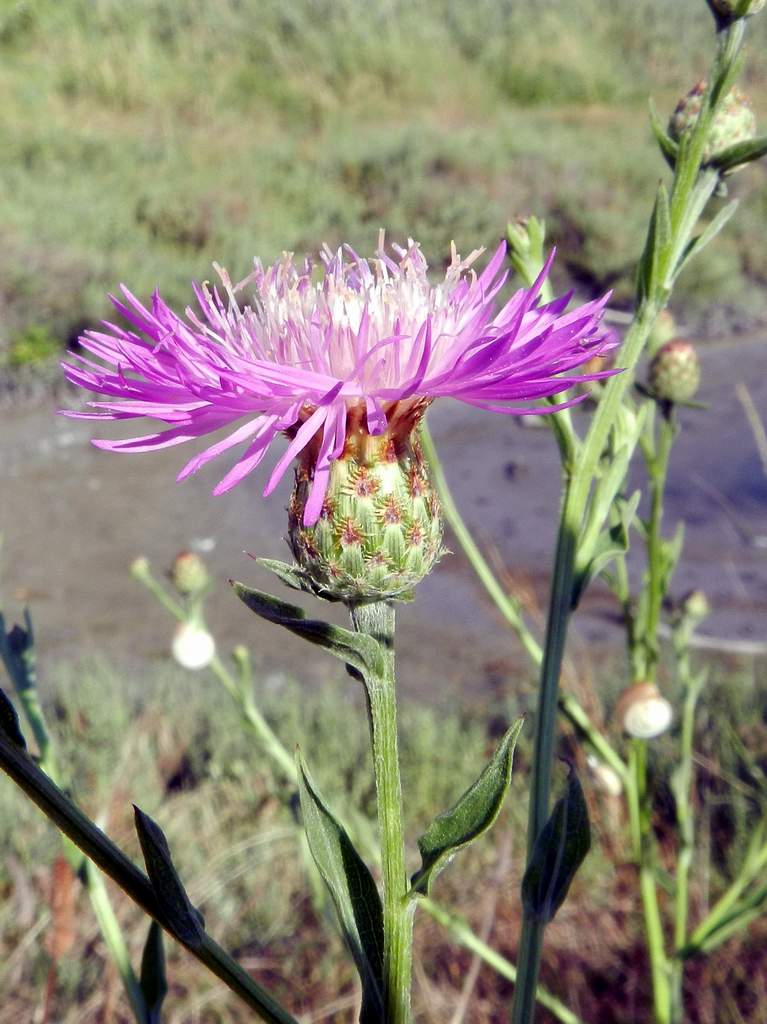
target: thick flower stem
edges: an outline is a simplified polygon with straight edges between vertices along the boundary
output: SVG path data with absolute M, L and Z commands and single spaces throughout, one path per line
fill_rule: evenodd
M 408 898 L 408 882 L 405 865 L 403 812 L 398 750 L 395 681 L 394 641 L 395 615 L 393 606 L 386 601 L 354 606 L 351 612 L 354 629 L 376 638 L 384 653 L 384 669 L 380 676 L 369 675 L 366 680 L 370 716 L 381 847 L 383 886 L 384 961 L 385 1024 L 409 1024 L 412 963 L 412 938 L 414 902 Z

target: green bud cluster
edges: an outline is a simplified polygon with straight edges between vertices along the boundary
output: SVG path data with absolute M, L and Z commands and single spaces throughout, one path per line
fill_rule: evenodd
M 303 524 L 303 515 L 311 484 L 311 467 L 301 463 L 296 471 L 296 482 L 289 506 L 289 543 L 295 558 L 321 594 L 349 603 L 385 600 L 404 596 L 434 567 L 442 552 L 442 524 L 440 504 L 429 477 L 416 430 L 404 438 L 386 434 L 375 438 L 360 430 L 349 437 L 344 455 L 332 463 L 328 488 L 319 520 L 309 528 Z
M 703 166 L 710 163 L 732 146 L 755 137 L 757 129 L 756 118 L 744 95 L 740 89 L 733 87 L 725 97 L 713 120 L 702 159 Z M 695 127 L 702 107 L 702 102 L 706 89 L 706 83 L 701 81 L 684 97 L 680 100 L 669 122 L 669 135 L 678 142 Z
M 694 398 L 700 384 L 701 375 L 699 358 L 696 349 L 689 341 L 677 338 L 663 344 L 650 363 L 648 385 L 651 392 L 657 399 L 670 402 L 686 402 Z

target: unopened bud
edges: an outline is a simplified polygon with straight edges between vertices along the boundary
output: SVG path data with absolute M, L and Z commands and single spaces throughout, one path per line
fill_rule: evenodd
M 588 754 L 586 759 L 588 768 L 594 784 L 604 792 L 611 796 L 620 796 L 623 790 L 623 784 L 620 777 L 613 768 L 603 762 L 593 754 Z
M 667 342 L 674 338 L 677 332 L 675 320 L 669 309 L 664 309 L 658 314 L 648 339 L 648 350 L 651 355 L 658 351 L 659 348 Z
M 177 555 L 173 562 L 169 573 L 172 584 L 181 596 L 190 597 L 198 595 L 207 588 L 210 582 L 209 574 L 203 561 L 196 553 L 189 551 L 183 551 Z
M 699 589 L 690 591 L 682 600 L 681 605 L 683 614 L 690 619 L 699 622 L 708 617 L 710 613 L 710 606 L 705 593 Z
M 189 670 L 200 670 L 206 668 L 212 660 L 215 654 L 215 642 L 213 637 L 203 626 L 190 622 L 182 622 L 178 627 L 174 635 L 171 647 L 171 653 L 179 665 Z
M 732 146 L 755 137 L 757 129 L 755 116 L 745 96 L 739 88 L 733 87 L 725 97 L 712 121 L 702 158 L 702 166 L 713 162 L 720 155 Z M 669 122 L 669 134 L 677 143 L 696 126 L 702 106 L 703 97 L 706 91 L 706 83 L 701 81 L 684 97 L 680 100 Z
M 392 599 L 407 593 L 428 574 L 442 553 L 442 524 L 440 503 L 428 475 L 416 430 L 391 431 L 374 437 L 363 430 L 348 432 L 344 456 L 331 462 L 329 483 L 319 519 L 310 527 L 303 522 L 310 484 L 310 468 L 301 465 L 296 472 L 296 483 L 289 505 L 289 542 L 296 560 L 321 593 L 348 602 Z
M 733 20 L 754 15 L 763 9 L 767 0 L 711 0 L 711 5 L 716 12 L 726 18 Z
M 616 717 L 624 732 L 636 739 L 653 739 L 667 731 L 673 721 L 673 707 L 660 693 L 656 685 L 650 682 L 636 682 L 626 689 L 621 696 L 616 707 Z
M 648 386 L 653 396 L 660 400 L 670 402 L 686 402 L 693 399 L 699 388 L 701 376 L 699 357 L 693 344 L 686 340 L 678 338 L 663 344 L 653 358 L 649 366 Z
M 150 564 L 148 559 L 144 556 L 139 556 L 131 563 L 130 570 L 131 574 L 135 579 L 140 580 L 146 577 L 150 571 Z

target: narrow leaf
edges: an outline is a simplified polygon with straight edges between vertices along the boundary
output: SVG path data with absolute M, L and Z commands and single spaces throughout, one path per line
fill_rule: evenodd
M 323 600 L 332 601 L 338 600 L 326 591 L 316 586 L 308 575 L 299 566 L 272 559 L 262 558 L 256 558 L 257 563 L 272 573 L 283 583 L 292 589 L 311 594 Z
M 26 742 L 20 727 L 18 715 L 12 702 L 2 689 L 0 689 L 0 729 L 14 745 L 25 751 L 27 748 Z
M 688 243 L 674 271 L 674 276 L 678 275 L 694 256 L 698 255 L 723 229 L 734 214 L 739 204 L 739 200 L 733 200 L 722 209 L 711 221 L 702 232 Z
M 549 819 L 537 838 L 522 884 L 522 895 L 525 912 L 544 923 L 552 920 L 565 899 L 571 883 L 590 847 L 590 828 L 586 803 L 580 783 L 574 770 L 570 770 L 564 794 L 557 802 Z
M 373 879 L 346 832 L 334 817 L 318 792 L 300 755 L 297 760 L 300 803 L 310 850 L 320 873 L 332 897 L 344 937 L 354 959 L 363 986 L 363 1003 L 360 1024 L 379 1024 L 384 1019 L 383 998 L 383 917 L 380 897 Z
M 201 914 L 192 904 L 174 867 L 166 837 L 156 822 L 134 805 L 135 823 L 147 870 L 154 892 L 164 916 L 164 922 L 172 933 L 185 945 L 195 948 L 201 947 L 204 933 L 204 921 Z
M 307 619 L 304 611 L 300 607 L 289 604 L 260 591 L 249 588 L 238 582 L 230 581 L 235 593 L 251 610 L 264 619 L 278 624 L 316 645 L 324 648 L 364 675 L 380 675 L 384 671 L 382 651 L 378 643 L 371 637 L 317 620 Z
M 761 158 L 767 154 L 767 135 L 763 135 L 737 143 L 723 150 L 711 159 L 710 163 L 723 173 L 734 168 Z
M 653 295 L 661 283 L 659 273 L 669 244 L 671 231 L 668 192 L 664 185 L 660 182 L 658 189 L 649 225 L 647 238 L 643 254 L 639 264 L 637 288 L 640 300 Z
M 167 994 L 168 988 L 166 973 L 166 965 L 162 929 L 156 921 L 152 921 L 148 933 L 143 951 L 141 964 L 140 985 L 147 1007 L 149 1015 L 148 1024 L 160 1024 L 162 1004 Z
M 486 832 L 497 819 L 511 780 L 514 747 L 523 723 L 521 718 L 506 733 L 492 758 L 479 777 L 464 793 L 452 808 L 437 817 L 418 841 L 423 864 L 412 880 L 412 891 L 420 895 L 428 896 L 432 882 L 458 850 L 466 846 Z
M 36 664 L 32 623 L 28 610 L 24 610 L 25 626 L 16 624 L 7 632 L 4 617 L 0 613 L 0 656 L 19 695 L 36 686 Z
M 653 102 L 651 100 L 650 105 L 650 113 L 651 125 L 653 133 L 664 157 L 672 169 L 674 168 L 679 148 L 677 143 L 669 136 L 660 118 Z

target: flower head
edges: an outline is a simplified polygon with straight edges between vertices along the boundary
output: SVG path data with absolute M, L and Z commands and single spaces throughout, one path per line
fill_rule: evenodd
M 562 392 L 577 382 L 606 376 L 605 372 L 575 377 L 572 371 L 613 344 L 599 327 L 606 296 L 567 312 L 569 294 L 541 306 L 537 299 L 552 258 L 532 288 L 518 290 L 502 305 L 496 301 L 506 279 L 504 245 L 499 246 L 481 275 L 472 270 L 481 249 L 462 260 L 454 250 L 442 282 L 430 285 L 425 260 L 416 242 L 384 252 L 383 237 L 376 258 L 366 261 L 349 248 L 322 252 L 322 267 L 296 262 L 290 253 L 266 269 L 258 260 L 251 275 L 235 286 L 219 267 L 220 286 L 195 285 L 198 309 L 187 308 L 185 319 L 173 312 L 156 292 L 148 308 L 126 288 L 112 303 L 133 329 L 106 323 L 105 330 L 85 332 L 79 343 L 102 362 L 79 355 L 64 369 L 69 380 L 106 398 L 88 403 L 97 411 L 70 415 L 110 419 L 149 417 L 166 428 L 127 440 L 95 440 L 95 446 L 118 452 L 142 452 L 174 446 L 228 427 L 230 432 L 194 456 L 178 474 L 181 481 L 227 450 L 242 445 L 238 460 L 213 491 L 218 495 L 236 485 L 259 464 L 278 435 L 286 434 L 290 443 L 276 463 L 263 493 L 271 494 L 293 460 L 301 457 L 301 471 L 308 484 L 302 505 L 303 524 L 310 526 L 320 518 L 334 461 L 343 458 L 353 432 L 375 436 L 413 430 L 430 401 L 447 396 L 493 412 L 552 412 L 553 406 L 531 410 L 511 403 L 535 400 Z

